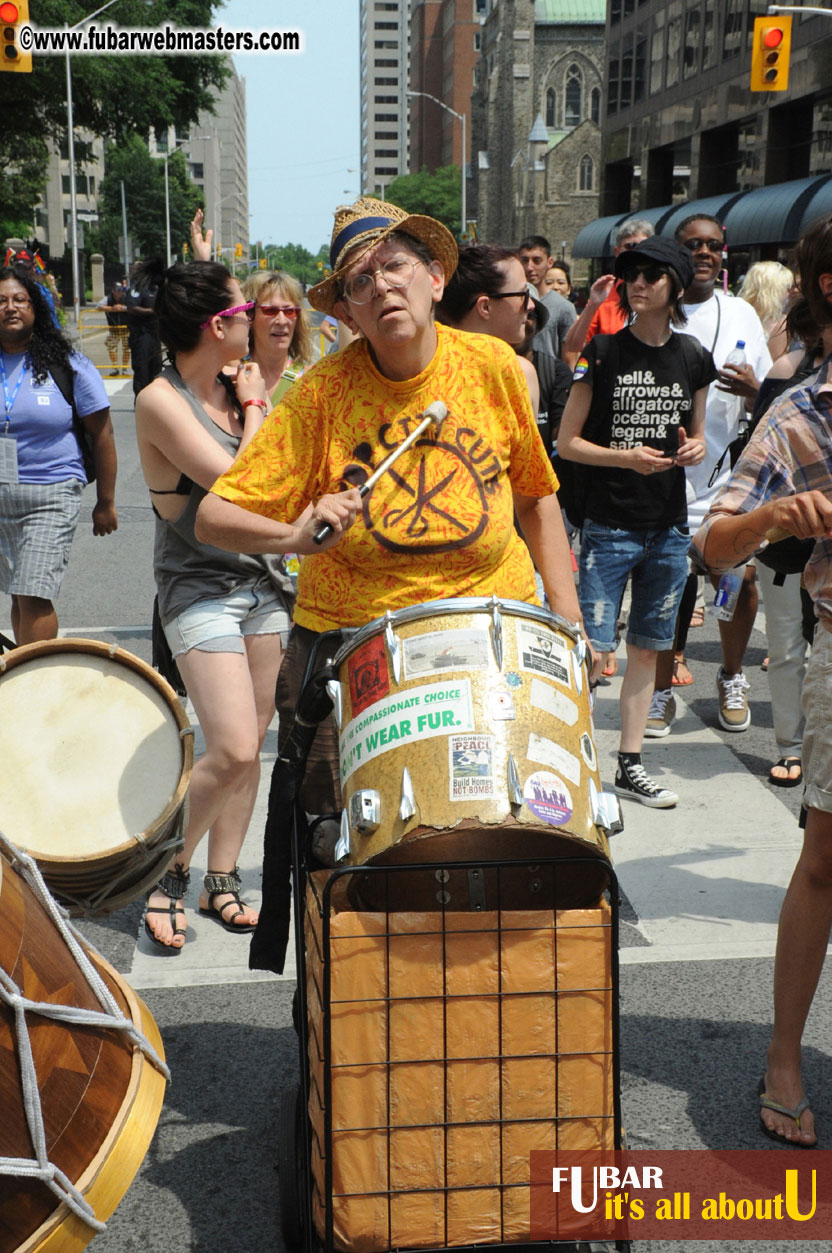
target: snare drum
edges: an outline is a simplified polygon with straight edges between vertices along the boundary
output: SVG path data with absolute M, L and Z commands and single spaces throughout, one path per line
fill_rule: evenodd
M 0 657 L 0 724 L 3 728 L 3 767 L 0 777 L 0 831 L 37 860 L 50 890 L 74 914 L 106 914 L 136 898 L 156 881 L 182 843 L 186 796 L 193 760 L 193 737 L 186 713 L 170 686 L 144 661 L 115 646 L 84 639 L 62 639 L 22 646 Z
M 68 1253 L 85 1248 L 124 1195 L 150 1144 L 163 1102 L 166 1074 L 158 1029 L 146 1006 L 107 963 L 88 949 L 75 934 L 62 934 L 61 921 L 42 884 L 20 871 L 18 854 L 6 841 L 0 842 L 0 1187 L 0 1248 L 8 1253 Z M 97 1013 L 102 1022 L 82 1024 L 23 1009 L 23 1025 L 6 1000 L 3 992 L 58 1009 Z M 25 1036 L 30 1044 L 34 1094 L 24 1101 Z M 97 1228 L 70 1207 L 70 1201 L 96 1221 Z M 65 1190 L 47 1185 L 52 1175 Z M 123 1022 L 134 1034 L 119 1028 Z
M 543 609 L 520 602 L 468 598 L 433 602 L 392 613 L 357 632 L 335 657 L 339 683 L 333 688 L 339 729 L 341 779 L 345 806 L 341 850 L 352 865 L 451 860 L 528 860 L 537 857 L 588 857 L 608 862 L 607 817 L 594 742 L 583 642 L 567 622 Z M 587 895 L 596 899 L 600 874 Z

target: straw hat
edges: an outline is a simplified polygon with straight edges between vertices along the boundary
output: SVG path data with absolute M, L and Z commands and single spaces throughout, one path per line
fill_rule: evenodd
M 362 197 L 350 206 L 340 206 L 336 209 L 330 249 L 330 264 L 332 272 L 326 279 L 307 290 L 307 297 L 312 308 L 331 314 L 337 298 L 336 292 L 338 280 L 346 268 L 356 263 L 363 255 L 393 232 L 401 230 L 421 241 L 441 265 L 446 281 L 453 275 L 458 261 L 457 245 L 450 231 L 438 221 L 427 216 L 409 214 L 398 206 L 368 197 Z

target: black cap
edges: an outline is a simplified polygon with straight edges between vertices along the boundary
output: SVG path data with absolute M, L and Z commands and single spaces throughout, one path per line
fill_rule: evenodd
M 695 271 L 691 252 L 673 239 L 654 235 L 639 242 L 636 247 L 623 251 L 616 257 L 614 274 L 620 278 L 632 262 L 650 262 L 662 264 L 672 268 L 676 273 L 684 289 L 688 287 L 694 278 Z

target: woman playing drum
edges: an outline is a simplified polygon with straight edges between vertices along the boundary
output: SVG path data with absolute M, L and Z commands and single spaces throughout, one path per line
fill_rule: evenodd
M 341 626 L 359 626 L 389 610 L 448 596 L 502 596 L 536 603 L 533 561 L 512 522 L 516 513 L 554 611 L 573 622 L 581 618 L 556 492 L 557 482 L 536 430 L 523 374 L 509 345 L 435 325 L 434 309 L 457 262 L 456 242 L 438 222 L 371 199 L 337 209 L 331 251 L 332 275 L 309 291 L 310 303 L 363 333 L 346 351 L 325 359 L 304 375 L 267 421 L 262 434 L 215 485 L 201 507 L 196 531 L 204 540 L 234 550 L 273 552 L 293 550 L 311 557 L 302 563 L 294 628 L 278 688 L 278 708 L 291 707 L 291 680 L 297 675 L 317 633 Z M 442 402 L 449 410 L 440 430 L 427 430 L 363 499 L 357 489 L 415 427 L 431 402 Z M 306 810 L 329 811 L 338 792 L 336 765 L 329 789 L 315 799 L 302 794 Z M 312 536 L 326 522 L 333 530 L 319 547 Z M 313 505 L 301 528 L 288 521 Z

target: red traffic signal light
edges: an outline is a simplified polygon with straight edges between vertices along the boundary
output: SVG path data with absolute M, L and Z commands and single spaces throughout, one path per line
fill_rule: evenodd
M 750 86 L 751 91 L 777 91 L 786 90 L 788 85 L 792 24 L 791 14 L 756 18 L 754 24 Z
M 30 50 L 24 51 L 19 44 L 20 27 L 29 23 L 28 0 L 1 0 L 0 5 L 0 71 L 32 73 L 32 59 Z

